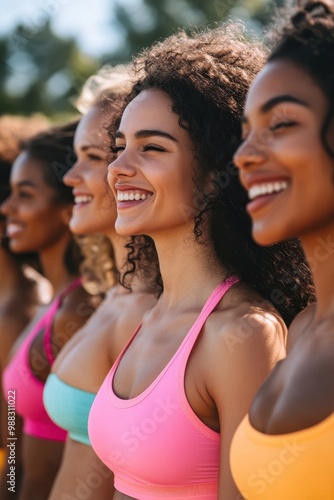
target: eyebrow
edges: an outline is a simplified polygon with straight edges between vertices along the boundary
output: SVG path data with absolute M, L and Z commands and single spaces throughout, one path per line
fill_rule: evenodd
M 308 108 L 310 107 L 309 104 L 302 100 L 291 95 L 287 94 L 283 95 L 280 95 L 272 98 L 265 102 L 260 108 L 260 112 L 263 114 L 267 113 L 280 103 L 287 102 L 295 103 L 304 106 Z M 241 119 L 241 123 L 243 124 L 248 123 L 248 118 L 244 115 Z
M 21 181 L 17 183 L 17 187 L 30 187 L 37 188 L 37 185 L 31 181 L 27 180 L 22 180 L 24 181 Z
M 268 100 L 267 102 L 262 105 L 260 109 L 262 113 L 266 113 L 267 112 L 277 105 L 283 102 L 290 102 L 298 104 L 310 108 L 309 104 L 302 100 L 291 95 L 286 94 L 288 95 L 280 95 Z
M 166 138 L 171 140 L 175 142 L 179 142 L 178 141 L 175 137 L 168 133 L 160 130 L 155 130 L 143 129 L 136 132 L 135 135 L 136 138 L 144 138 L 154 136 L 158 136 Z M 122 132 L 118 130 L 115 134 L 115 138 L 125 138 L 125 136 Z

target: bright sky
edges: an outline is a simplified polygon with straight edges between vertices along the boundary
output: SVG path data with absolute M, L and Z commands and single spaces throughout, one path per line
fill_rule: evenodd
M 149 25 L 152 21 L 142 5 L 142 0 L 0 0 L 0 35 L 10 35 L 11 30 L 19 23 L 23 23 L 27 30 L 32 33 L 50 17 L 52 27 L 57 34 L 63 36 L 72 36 L 76 38 L 82 50 L 86 53 L 95 56 L 112 52 L 121 45 L 122 31 L 115 21 L 114 14 L 114 7 L 117 2 L 130 9 L 134 14 L 134 20 L 139 26 Z M 239 7 L 235 13 L 236 17 L 247 18 L 247 10 Z M 261 3 L 271 0 L 257 0 Z M 211 1 L 219 2 L 219 0 L 202 0 Z
M 92 55 L 99 55 L 113 51 L 119 43 L 121 34 L 117 26 L 113 24 L 113 9 L 116 0 L 0 0 L 0 35 L 9 34 L 18 23 L 23 23 L 30 32 L 42 25 L 49 16 L 55 33 L 64 36 L 74 36 L 78 41 L 83 51 Z M 135 0 L 126 0 L 127 5 L 131 2 L 139 3 Z

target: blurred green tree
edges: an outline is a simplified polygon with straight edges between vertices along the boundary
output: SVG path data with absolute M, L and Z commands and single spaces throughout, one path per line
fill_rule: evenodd
M 98 69 L 100 62 L 89 57 L 82 53 L 73 39 L 64 39 L 54 34 L 50 26 L 50 22 L 34 28 L 28 28 L 19 24 L 11 34 L 4 39 L 0 39 L 0 113 L 29 114 L 37 111 L 50 116 L 60 113 L 74 113 L 70 98 L 77 94 L 86 78 Z
M 124 43 L 118 50 L 106 56 L 104 60 L 112 63 L 126 61 L 136 54 L 143 48 L 147 47 L 157 40 L 161 40 L 175 32 L 180 27 L 190 30 L 196 26 L 205 26 L 213 27 L 229 17 L 241 18 L 249 29 L 260 35 L 265 25 L 272 16 L 275 7 L 283 5 L 283 0 L 158 0 L 142 0 L 132 1 L 116 0 L 113 9 L 116 19 L 124 34 Z
M 80 91 L 82 85 L 88 76 L 95 72 L 104 63 L 115 64 L 128 61 L 143 48 L 174 33 L 180 27 L 190 30 L 195 27 L 206 25 L 212 27 L 230 16 L 243 19 L 248 28 L 260 34 L 263 27 L 271 16 L 275 5 L 281 6 L 284 0 L 114 0 L 111 4 L 123 41 L 117 50 L 95 59 L 84 54 L 78 47 L 76 41 L 70 38 L 61 38 L 53 32 L 49 21 L 33 26 L 18 25 L 6 38 L 0 38 L 0 113 L 28 114 L 38 111 L 54 118 L 74 112 L 71 102 Z

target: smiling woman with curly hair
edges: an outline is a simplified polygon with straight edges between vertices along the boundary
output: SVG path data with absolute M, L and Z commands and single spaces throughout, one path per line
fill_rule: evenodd
M 278 360 L 284 356 L 286 330 L 282 317 L 288 322 L 312 299 L 310 275 L 297 241 L 264 249 L 252 241 L 249 218 L 245 210 L 247 195 L 239 183 L 236 169 L 232 166 L 232 156 L 240 141 L 240 121 L 248 88 L 264 61 L 264 52 L 259 44 L 248 42 L 238 25 L 229 24 L 221 28 L 188 35 L 181 32 L 153 46 L 135 59 L 134 66 L 138 79 L 125 103 L 115 136 L 116 159 L 110 164 L 108 180 L 117 200 L 116 231 L 123 236 L 135 235 L 130 244 L 128 280 L 138 267 L 148 268 L 150 264 L 139 256 L 144 244 L 156 249 L 159 265 L 152 277 L 161 284 L 159 301 L 144 318 L 141 324 L 107 376 L 93 403 L 89 421 L 90 438 L 98 456 L 115 474 L 116 499 L 190 498 L 235 500 L 237 492 L 230 473 L 228 457 L 233 432 L 246 413 L 252 396 Z
M 264 62 L 264 51 L 262 45 L 245 41 L 242 25 L 228 25 L 222 28 L 203 32 L 191 38 L 182 32 L 142 53 L 135 61 L 134 70 L 139 80 L 126 100 L 125 105 L 143 90 L 156 89 L 167 93 L 172 101 L 172 111 L 177 114 L 179 123 L 190 135 L 194 152 L 194 161 L 199 162 L 202 168 L 193 171 L 194 187 L 191 202 L 179 207 L 185 218 L 190 212 L 194 217 L 194 233 L 198 242 L 206 243 L 202 230 L 209 220 L 211 235 L 217 255 L 232 272 L 236 271 L 243 279 L 274 304 L 288 325 L 313 296 L 313 289 L 310 283 L 310 273 L 299 243 L 295 240 L 265 248 L 258 245 L 251 239 L 251 221 L 245 210 L 248 195 L 239 182 L 237 170 L 232 161 L 232 156 L 241 139 L 240 120 L 248 87 Z M 159 268 L 155 268 L 147 261 L 143 263 L 139 252 L 143 245 L 154 248 L 152 238 L 133 237 L 132 251 L 129 255 L 129 268 L 124 280 L 130 280 L 130 275 L 138 266 L 144 268 L 162 286 Z

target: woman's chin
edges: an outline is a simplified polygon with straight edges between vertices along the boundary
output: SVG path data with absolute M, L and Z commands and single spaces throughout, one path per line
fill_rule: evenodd
M 258 245 L 263 246 L 270 246 L 275 244 L 286 240 L 287 238 L 284 237 L 280 234 L 269 231 L 262 230 L 260 231 L 253 228 L 252 232 L 252 236 L 254 240 Z
M 18 254 L 31 253 L 37 251 L 33 248 L 30 248 L 30 247 L 18 244 L 14 242 L 10 241 L 8 247 L 10 251 L 14 254 Z

